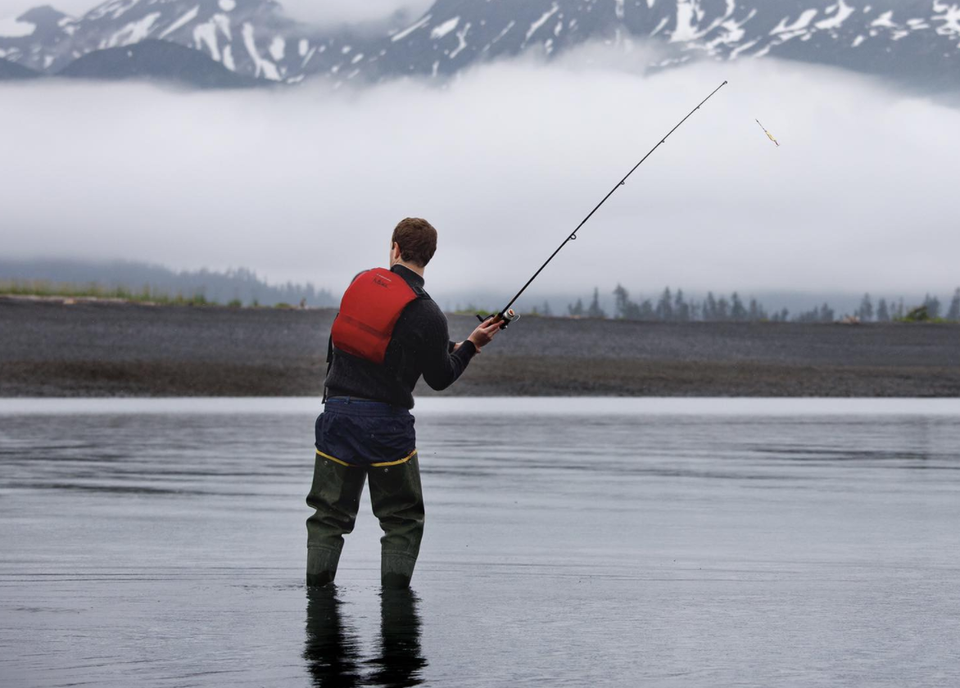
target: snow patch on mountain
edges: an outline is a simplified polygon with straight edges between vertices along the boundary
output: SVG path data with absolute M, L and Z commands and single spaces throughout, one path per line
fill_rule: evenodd
M 255 76 L 259 78 L 265 78 L 274 81 L 280 81 L 281 77 L 275 65 L 261 56 L 258 51 L 255 40 L 255 27 L 248 22 L 243 25 L 242 32 L 244 44 L 247 52 L 255 67 Z
M 461 18 L 458 16 L 447 21 L 434 28 L 431 32 L 431 39 L 436 40 L 440 39 L 455 30 Z
M 392 36 L 391 41 L 394 42 L 401 41 L 419 29 L 429 24 L 431 16 L 428 14 L 419 21 L 406 29 Z
M 286 42 L 284 38 L 280 36 L 275 36 L 272 41 L 269 50 L 269 52 L 274 61 L 281 61 L 284 57 L 286 53 Z
M 852 6 L 847 5 L 843 0 L 839 0 L 839 4 L 827 9 L 827 12 L 834 11 L 834 15 L 820 21 L 815 24 L 816 28 L 823 30 L 839 29 L 847 19 L 854 14 L 855 10 Z
M 200 8 L 198 5 L 183 15 L 159 34 L 158 39 L 164 39 L 197 18 Z
M 809 9 L 802 12 L 799 18 L 792 23 L 788 24 L 789 18 L 785 18 L 769 33 L 772 35 L 782 34 L 795 35 L 804 31 L 809 25 L 818 12 L 816 9 Z
M 960 6 L 954 5 L 949 6 L 944 3 L 934 2 L 933 5 L 934 12 L 940 13 L 932 16 L 932 21 L 943 22 L 936 30 L 938 35 L 954 36 L 960 35 Z
M 559 11 L 559 4 L 554 3 L 549 11 L 545 12 L 539 19 L 532 23 L 526 34 L 526 41 L 529 41 L 532 36 L 554 15 Z
M 212 21 L 194 27 L 193 35 L 196 49 L 202 50 L 205 45 L 208 52 L 215 61 L 221 62 L 221 55 L 217 38 L 217 25 Z
M 876 27 L 882 27 L 895 29 L 899 26 L 892 21 L 893 11 L 887 11 L 881 15 L 878 19 L 874 20 L 870 25 Z
M 114 47 L 123 46 L 139 42 L 149 37 L 152 30 L 157 21 L 162 15 L 158 11 L 150 14 L 138 21 L 131 22 L 115 33 L 102 43 L 101 47 L 107 48 Z
M 456 36 L 458 40 L 458 45 L 454 50 L 450 52 L 449 57 L 451 60 L 457 57 L 461 52 L 467 48 L 466 36 L 470 29 L 471 24 L 467 23 L 462 30 L 456 33 Z

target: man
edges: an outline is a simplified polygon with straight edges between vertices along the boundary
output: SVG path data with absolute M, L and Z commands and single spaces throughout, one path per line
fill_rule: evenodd
M 408 218 L 398 224 L 391 239 L 390 270 L 379 268 L 360 273 L 345 293 L 330 336 L 324 412 L 316 420 L 316 460 L 312 487 L 306 502 L 316 511 L 308 520 L 307 585 L 320 587 L 334 580 L 343 546 L 343 535 L 353 531 L 365 477 L 369 477 L 372 506 L 384 533 L 381 539 L 381 577 L 384 588 L 408 588 L 419 551 L 425 519 L 414 427 L 412 391 L 421 376 L 435 390 L 444 390 L 459 378 L 474 355 L 492 340 L 502 325 L 491 318 L 477 327 L 466 341 L 455 344 L 449 340 L 446 317 L 424 290 L 423 272 L 437 249 L 437 231 L 424 219 Z

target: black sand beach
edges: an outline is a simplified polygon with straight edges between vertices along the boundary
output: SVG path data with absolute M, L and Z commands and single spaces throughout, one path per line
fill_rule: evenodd
M 481 396 L 541 395 L 668 396 L 817 396 L 825 397 L 960 396 L 960 326 L 904 324 L 835 325 L 781 323 L 706 323 L 672 324 L 525 317 L 473 361 L 465 377 L 446 394 Z M 99 396 L 304 396 L 321 394 L 327 338 L 334 310 L 301 310 L 162 307 L 122 303 L 82 302 L 69 305 L 56 301 L 0 298 L 0 397 Z M 470 316 L 450 316 L 452 338 L 465 338 L 477 321 Z M 433 393 L 423 384 L 420 394 Z

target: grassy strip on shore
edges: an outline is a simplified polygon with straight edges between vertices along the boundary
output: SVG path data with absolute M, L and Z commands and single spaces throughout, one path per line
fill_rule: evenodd
M 79 284 L 41 280 L 0 280 L 0 296 L 49 298 L 56 299 L 89 299 L 119 301 L 149 305 L 193 306 L 225 306 L 231 308 L 245 308 L 244 304 L 237 298 L 225 304 L 208 299 L 201 291 L 188 296 L 181 293 L 172 294 L 151 288 L 148 284 L 137 290 L 122 286 L 109 286 L 98 283 Z M 276 303 L 273 308 L 291 309 L 295 306 L 285 303 Z M 261 305 L 255 299 L 248 307 L 257 308 Z
M 221 305 L 207 299 L 201 292 L 187 297 L 180 293 L 173 295 L 153 290 L 146 285 L 138 291 L 122 286 L 108 286 L 96 283 L 80 284 L 53 282 L 42 280 L 2 280 L 0 284 L 0 295 L 21 296 L 106 299 L 164 305 L 191 305 L 196 306 Z

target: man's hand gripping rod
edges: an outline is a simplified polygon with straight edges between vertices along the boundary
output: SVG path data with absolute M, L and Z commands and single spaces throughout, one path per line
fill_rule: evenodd
M 495 318 L 495 322 L 503 322 L 501 329 L 505 329 L 511 323 L 520 317 L 511 307 L 553 259 L 569 242 L 577 239 L 577 233 L 591 218 L 599 209 L 627 180 L 647 159 L 676 130 L 728 82 L 725 80 L 676 125 L 633 167 L 584 219 L 550 256 L 513 298 L 497 315 L 485 318 L 478 314 L 478 318 L 482 323 L 491 317 Z
M 480 322 L 485 322 L 491 318 L 494 318 L 494 322 L 502 322 L 501 329 L 506 329 L 510 323 L 514 322 L 520 318 L 520 314 L 516 313 L 512 308 L 508 308 L 498 314 L 485 317 L 477 313 L 477 317 Z

